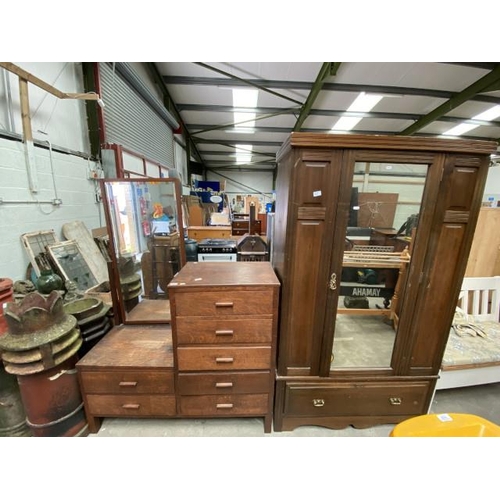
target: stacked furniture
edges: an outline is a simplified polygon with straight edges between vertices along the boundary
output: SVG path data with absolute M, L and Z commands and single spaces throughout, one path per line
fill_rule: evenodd
M 471 245 L 489 165 L 489 155 L 496 150 L 496 142 L 436 139 L 415 137 L 339 135 L 302 133 L 292 133 L 278 153 L 277 197 L 272 262 L 282 286 L 280 317 L 279 349 L 274 420 L 275 430 L 291 430 L 300 425 L 318 425 L 338 429 L 350 425 L 358 427 L 397 422 L 428 411 L 439 373 Z M 379 365 L 354 361 L 356 350 L 342 367 L 335 363 L 342 348 L 358 339 L 360 349 L 365 347 L 362 338 L 368 343 L 375 332 L 352 331 L 352 336 L 340 338 L 339 331 L 345 314 L 337 315 L 352 185 L 356 166 L 369 164 L 417 166 L 426 172 L 418 223 L 407 269 L 399 290 L 398 323 L 386 362 Z M 375 343 L 375 355 L 380 347 Z

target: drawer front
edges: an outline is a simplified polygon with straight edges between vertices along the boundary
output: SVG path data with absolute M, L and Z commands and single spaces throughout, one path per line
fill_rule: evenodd
M 181 371 L 200 371 L 227 370 L 229 371 L 243 369 L 270 369 L 271 365 L 271 346 L 260 346 L 258 347 L 178 347 L 177 351 L 178 361 L 178 369 Z
M 250 373 L 237 373 L 231 372 L 211 374 L 179 374 L 178 381 L 178 385 L 179 393 L 183 395 L 230 394 L 237 394 L 268 393 L 271 389 L 270 372 Z
M 262 415 L 268 412 L 269 394 L 249 394 L 247 395 L 227 395 L 219 396 L 215 395 L 197 396 L 181 396 L 180 401 L 180 411 L 182 416 L 212 416 L 216 417 L 221 416 L 248 415 Z
M 169 371 L 133 371 L 127 370 L 124 371 L 81 372 L 82 389 L 85 393 L 91 394 L 174 394 L 174 377 L 173 370 Z
M 177 316 L 215 316 L 248 315 L 271 315 L 273 312 L 273 290 L 244 291 L 231 290 L 226 291 L 202 292 L 195 293 L 175 291 L 175 307 Z
M 428 395 L 429 383 L 424 382 L 420 383 L 398 384 L 358 384 L 354 385 L 344 384 L 328 384 L 323 387 L 317 386 L 307 386 L 293 383 L 287 384 L 285 398 L 285 415 L 290 416 L 356 416 L 379 415 L 397 415 L 418 414 L 425 411 L 425 403 Z
M 272 319 L 212 319 L 185 317 L 179 317 L 176 322 L 176 336 L 178 344 L 213 344 L 222 343 L 226 344 L 231 343 L 271 343 L 272 339 Z
M 105 416 L 136 417 L 140 416 L 149 417 L 155 416 L 159 417 L 164 416 L 174 416 L 176 413 L 176 402 L 175 395 L 103 395 L 89 394 L 87 398 L 88 409 L 91 414 L 95 416 Z

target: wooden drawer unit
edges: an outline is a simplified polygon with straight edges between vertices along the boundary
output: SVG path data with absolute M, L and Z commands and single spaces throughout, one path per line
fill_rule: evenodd
M 176 365 L 177 411 L 180 416 L 193 417 L 226 417 L 235 416 L 248 417 L 263 416 L 265 432 L 271 432 L 274 395 L 274 383 L 279 282 L 269 262 L 188 262 L 169 285 L 173 340 Z
M 180 396 L 180 402 L 181 414 L 188 416 L 238 416 L 261 415 L 265 414 L 268 410 L 269 400 L 270 396 L 268 392 L 263 394 L 233 395 L 225 395 L 219 396 L 215 395 L 193 396 Z
M 221 345 L 216 347 L 186 347 L 182 346 L 177 347 L 178 367 L 179 371 L 235 370 L 246 369 L 271 369 L 271 346 L 255 346 L 241 347 L 225 346 Z
M 271 344 L 272 340 L 273 326 L 272 318 L 266 319 L 221 319 L 177 317 L 177 340 L 179 344 L 205 344 L 260 343 Z
M 278 385 L 278 390 L 282 404 L 282 421 L 278 423 L 282 430 L 292 430 L 299 425 L 318 425 L 334 428 L 340 428 L 350 425 L 361 427 L 385 423 L 396 423 L 412 416 L 419 415 L 425 413 L 432 391 L 433 383 L 429 381 L 397 382 L 364 382 L 360 383 L 338 382 L 315 383 L 287 382 L 280 381 Z
M 272 290 L 258 290 L 254 291 L 250 290 L 241 291 L 229 290 L 223 290 L 219 291 L 208 291 L 196 293 L 182 293 L 177 295 L 176 304 L 176 313 L 181 317 L 186 317 L 190 318 L 200 316 L 206 317 L 209 316 L 215 317 L 245 315 L 256 317 L 273 314 L 273 294 Z M 179 276 L 177 276 L 175 281 L 179 280 Z
M 132 370 L 108 371 L 105 370 L 97 372 L 83 372 L 81 376 L 82 387 L 85 392 L 91 394 L 106 394 L 110 393 L 125 394 L 161 394 L 174 393 L 174 376 L 173 371 L 168 372 L 164 371 L 156 371 L 146 372 L 138 370 Z
M 213 394 L 222 395 L 235 393 L 237 394 L 268 393 L 270 388 L 269 371 L 255 372 L 232 372 L 228 371 L 223 373 L 202 373 L 198 374 L 186 373 L 180 373 L 178 377 L 178 391 L 180 395 L 196 395 Z
M 148 395 L 144 394 L 128 395 L 115 395 L 91 394 L 87 396 L 87 402 L 89 410 L 92 414 L 111 417 L 155 417 L 176 416 L 176 399 L 174 394 L 170 395 Z
M 285 400 L 285 414 L 300 416 L 328 416 L 357 415 L 362 416 L 374 412 L 383 415 L 404 415 L 422 412 L 428 387 L 427 383 L 414 383 L 410 385 L 399 385 L 392 383 L 383 384 L 369 383 L 357 386 L 351 384 L 328 386 L 302 386 L 291 383 L 287 385 Z
M 102 417 L 146 417 L 155 418 L 176 416 L 176 406 L 174 366 L 171 329 L 169 325 L 148 326 L 122 325 L 112 329 L 106 336 L 76 364 L 90 432 L 95 434 L 99 429 Z

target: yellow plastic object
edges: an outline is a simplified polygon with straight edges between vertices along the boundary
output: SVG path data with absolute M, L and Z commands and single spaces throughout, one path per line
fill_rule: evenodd
M 397 424 L 391 432 L 389 437 L 500 437 L 500 426 L 497 425 L 481 417 L 469 414 L 449 413 L 444 414 L 430 414 L 414 417 Z

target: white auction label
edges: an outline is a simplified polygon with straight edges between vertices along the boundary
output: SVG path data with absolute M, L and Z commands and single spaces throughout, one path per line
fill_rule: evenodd
M 437 417 L 440 421 L 444 422 L 448 422 L 453 420 L 453 419 L 450 415 L 446 414 L 441 414 L 437 415 Z
M 313 197 L 317 197 L 322 196 L 322 191 L 314 191 L 313 193 Z

